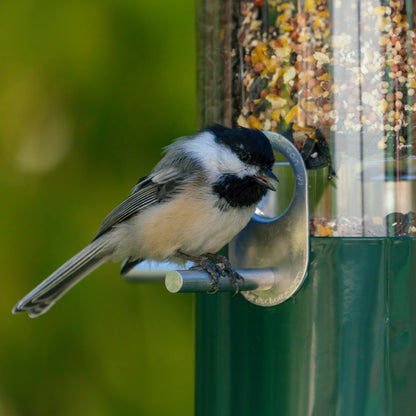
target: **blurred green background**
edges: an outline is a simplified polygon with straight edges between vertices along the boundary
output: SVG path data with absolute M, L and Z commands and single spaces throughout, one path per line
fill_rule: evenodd
M 12 316 L 11 310 L 16 302 L 51 272 L 91 240 L 105 215 L 127 196 L 138 178 L 146 174 L 159 159 L 161 148 L 177 137 L 196 130 L 194 0 L 70 0 L 3 0 L 0 4 L 1 81 L 0 94 L 0 167 L 1 200 L 0 255 L 2 271 L 0 300 L 0 416 L 75 415 L 103 416 L 110 415 L 191 415 L 193 411 L 193 353 L 192 299 L 190 295 L 169 295 L 162 284 L 130 284 L 119 277 L 120 264 L 105 265 L 75 288 L 47 314 L 33 321 L 25 315 Z

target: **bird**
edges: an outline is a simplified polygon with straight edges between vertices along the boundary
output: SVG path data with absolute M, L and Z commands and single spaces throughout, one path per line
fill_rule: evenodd
M 227 258 L 216 253 L 227 244 L 247 225 L 258 204 L 269 190 L 275 191 L 278 180 L 273 172 L 274 156 L 272 146 L 264 133 L 259 130 L 240 127 L 232 129 L 215 123 L 192 135 L 179 138 L 164 148 L 164 155 L 149 174 L 141 178 L 132 190 L 130 196 L 118 205 L 103 221 L 92 242 L 60 267 L 18 302 L 14 308 L 13 313 L 27 312 L 31 319 L 44 314 L 66 293 L 77 283 L 104 263 L 123 261 L 122 275 L 144 260 L 164 261 L 168 260 L 181 264 L 191 261 L 198 267 L 209 274 L 212 284 L 212 294 L 219 290 L 220 277 L 228 277 L 238 292 L 238 280 L 242 280 L 241 276 L 235 271 Z

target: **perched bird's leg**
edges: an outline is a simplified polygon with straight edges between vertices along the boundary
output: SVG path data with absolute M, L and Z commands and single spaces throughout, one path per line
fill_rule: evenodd
M 234 270 L 228 258 L 222 255 L 210 253 L 205 253 L 203 256 L 208 258 L 214 261 L 218 265 L 222 265 L 222 269 L 226 272 L 232 284 L 235 289 L 235 295 L 239 293 L 240 288 L 238 283 L 239 279 L 244 284 L 244 278 L 238 273 Z
M 225 278 L 228 274 L 224 268 L 217 264 L 212 262 L 207 258 L 209 256 L 193 256 L 185 253 L 180 250 L 176 251 L 176 257 L 191 261 L 197 264 L 196 268 L 200 268 L 208 273 L 211 279 L 211 283 L 213 290 L 208 293 L 212 294 L 216 294 L 219 290 L 219 280 L 221 276 Z

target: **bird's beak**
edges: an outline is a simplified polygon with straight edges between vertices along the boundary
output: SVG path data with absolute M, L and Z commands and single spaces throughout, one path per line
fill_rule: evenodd
M 261 174 L 257 175 L 255 178 L 257 182 L 264 186 L 273 191 L 276 191 L 276 189 L 271 182 L 272 181 L 279 182 L 278 178 L 275 175 L 270 169 L 266 168 L 262 170 Z

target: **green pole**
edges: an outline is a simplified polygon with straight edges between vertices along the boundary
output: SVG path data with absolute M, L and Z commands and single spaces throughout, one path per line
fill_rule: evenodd
M 280 305 L 268 308 L 253 305 L 239 295 L 234 297 L 226 292 L 218 295 L 197 294 L 196 301 L 196 416 L 273 416 L 341 415 L 346 416 L 413 415 L 416 407 L 416 238 L 326 238 L 312 237 L 310 262 L 307 279 L 300 291 L 291 299 Z
M 336 178 L 329 182 L 326 169 L 311 170 L 309 177 L 310 224 L 311 228 L 309 269 L 305 283 L 294 297 L 276 307 L 262 307 L 251 304 L 242 296 L 197 294 L 196 302 L 196 416 L 333 416 L 412 416 L 416 413 L 416 248 L 414 213 L 416 205 L 416 168 L 414 129 L 416 123 L 414 3 L 410 2 L 328 1 L 283 1 L 198 0 L 197 6 L 199 114 L 201 126 L 216 122 L 287 133 L 301 150 L 309 170 L 323 167 L 332 160 Z M 276 206 L 282 208 L 292 191 L 281 189 L 289 181 L 277 171 L 282 187 L 277 194 Z

